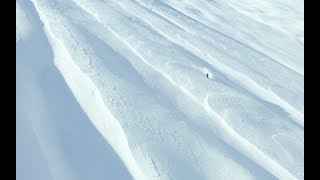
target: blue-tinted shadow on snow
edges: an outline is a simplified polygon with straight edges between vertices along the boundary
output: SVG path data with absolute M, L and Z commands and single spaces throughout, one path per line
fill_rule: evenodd
M 25 115 L 30 117 L 16 122 L 26 121 L 33 126 L 32 129 L 37 129 L 37 136 L 41 136 L 37 140 L 41 144 L 46 144 L 46 148 L 41 150 L 45 152 L 48 147 L 50 153 L 46 152 L 47 161 L 51 161 L 47 156 L 57 157 L 62 160 L 61 167 L 66 167 L 72 171 L 68 173 L 75 179 L 83 180 L 92 179 L 98 180 L 111 179 L 132 179 L 132 178 L 125 166 L 116 153 L 104 138 L 100 134 L 90 121 L 73 95 L 65 81 L 53 62 L 53 54 L 52 49 L 43 30 L 43 25 L 32 3 L 28 1 L 19 1 L 20 5 L 27 11 L 27 15 L 33 26 L 33 30 L 29 37 L 18 42 L 17 47 L 17 55 L 16 60 L 19 65 L 21 79 L 17 79 L 17 84 L 22 83 L 33 87 L 18 86 L 22 89 L 18 89 L 21 99 L 17 99 L 17 103 L 24 104 L 24 109 L 18 112 L 24 113 L 16 117 L 23 118 Z M 17 177 L 24 177 L 24 179 L 34 179 L 37 175 L 37 167 L 28 169 L 35 172 L 29 172 L 30 176 L 18 176 L 22 171 L 23 167 L 20 167 L 20 172 L 17 168 Z M 24 165 L 32 166 L 37 165 L 30 162 Z M 49 166 L 53 164 L 48 162 L 49 169 L 59 168 Z M 34 92 L 39 92 L 38 96 L 34 96 Z M 23 137 L 24 132 L 19 132 Z M 26 73 L 25 79 L 22 73 Z M 33 111 L 31 117 L 29 111 Z

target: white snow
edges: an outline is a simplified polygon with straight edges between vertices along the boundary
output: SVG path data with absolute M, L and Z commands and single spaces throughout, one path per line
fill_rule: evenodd
M 304 1 L 285 2 L 278 0 L 260 1 L 240 0 L 64 0 L 16 0 L 17 94 L 17 179 L 198 179 L 304 179 Z M 27 153 L 24 146 L 31 146 Z

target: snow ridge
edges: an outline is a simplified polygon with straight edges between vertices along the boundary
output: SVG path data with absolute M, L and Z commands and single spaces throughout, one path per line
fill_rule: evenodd
M 134 179 L 303 179 L 304 119 L 303 40 L 300 26 L 292 32 L 285 31 L 277 20 L 262 21 L 265 16 L 272 17 L 285 12 L 284 5 L 275 0 L 271 4 L 278 8 L 268 9 L 269 14 L 250 17 L 251 11 L 233 0 L 202 1 L 194 0 L 158 0 L 102 0 L 98 1 L 86 0 L 31 0 L 36 8 L 54 53 L 54 64 L 60 72 L 83 110 L 95 127 L 119 156 Z M 298 20 L 303 19 L 297 4 L 292 3 L 287 6 L 295 10 Z M 249 6 L 254 10 L 260 11 L 269 3 L 262 1 L 261 6 Z

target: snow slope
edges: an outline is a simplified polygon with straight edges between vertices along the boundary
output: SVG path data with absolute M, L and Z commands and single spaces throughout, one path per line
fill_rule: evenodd
M 304 179 L 304 2 L 297 0 L 288 2 L 273 0 L 135 0 L 16 0 L 17 23 L 16 28 L 17 67 L 17 130 L 21 135 L 17 136 L 17 179 L 246 179 Z M 23 142 L 30 145 L 30 153 L 26 152 Z

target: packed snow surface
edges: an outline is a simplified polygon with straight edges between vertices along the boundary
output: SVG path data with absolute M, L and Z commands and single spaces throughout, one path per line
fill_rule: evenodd
M 61 180 L 150 179 L 244 179 L 304 179 L 304 0 L 146 0 L 16 0 L 16 24 L 17 144 L 17 180 L 54 179 Z

